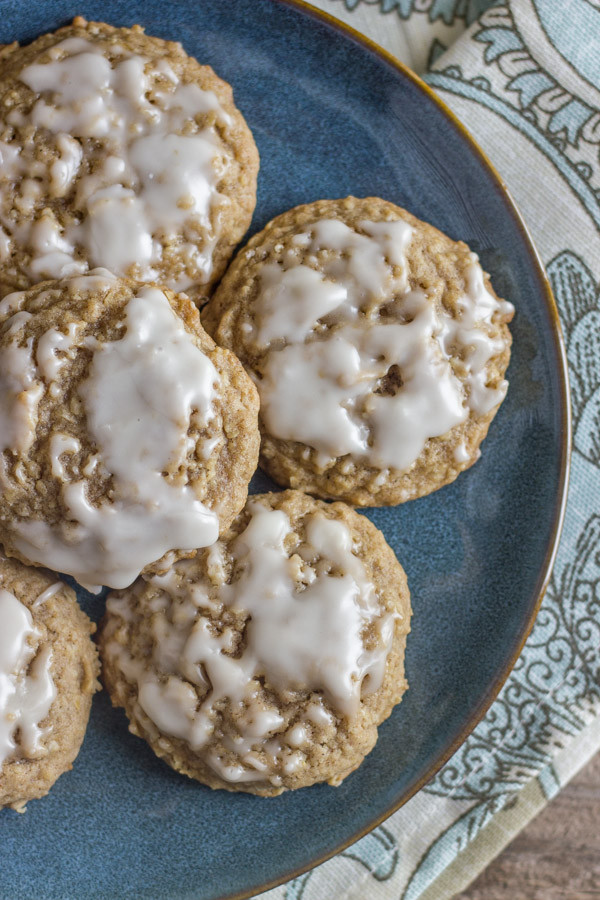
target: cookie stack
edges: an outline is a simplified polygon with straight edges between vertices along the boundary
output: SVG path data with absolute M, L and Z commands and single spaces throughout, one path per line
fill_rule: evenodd
M 270 795 L 322 781 L 339 785 L 376 743 L 378 727 L 405 692 L 404 653 L 411 612 L 405 572 L 378 530 L 350 506 L 391 505 L 420 497 L 448 483 L 476 461 L 490 422 L 506 394 L 512 306 L 497 298 L 474 253 L 392 204 L 376 198 L 321 201 L 284 212 L 229 260 L 250 222 L 256 199 L 258 152 L 229 86 L 171 42 L 78 18 L 68 28 L 5 51 L 0 61 L 0 535 L 6 558 L 0 559 L 0 804 L 22 809 L 27 800 L 43 795 L 77 756 L 99 672 L 91 625 L 70 589 L 39 566 L 70 575 L 90 591 L 112 588 L 100 633 L 103 679 L 114 703 L 125 708 L 131 728 L 175 769 L 213 787 Z M 287 491 L 246 497 L 260 455 L 262 467 Z

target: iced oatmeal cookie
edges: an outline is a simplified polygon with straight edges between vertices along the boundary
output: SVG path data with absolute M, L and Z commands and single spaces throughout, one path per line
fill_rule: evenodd
M 102 266 L 119 275 L 183 290 L 200 304 L 221 275 L 234 248 L 247 229 L 255 206 L 258 155 L 251 133 L 233 102 L 231 87 L 184 52 L 180 44 L 148 36 L 141 27 L 119 28 L 78 18 L 71 25 L 41 37 L 24 47 L 14 44 L 0 55 L 0 295 L 51 278 L 62 278 Z
M 505 374 L 509 361 L 511 338 L 507 325 L 514 311 L 510 303 L 498 299 L 477 258 L 464 243 L 454 241 L 397 206 L 377 198 L 349 199 L 325 200 L 292 209 L 274 219 L 239 252 L 203 313 L 203 323 L 218 343 L 235 351 L 256 383 L 261 398 L 262 465 L 281 484 L 357 505 L 391 505 L 422 496 L 448 483 L 477 460 L 480 445 L 507 390 Z
M 86 586 L 126 587 L 143 571 L 163 570 L 177 557 L 213 543 L 243 507 L 258 455 L 257 394 L 241 365 L 231 352 L 216 346 L 200 325 L 198 310 L 188 298 L 165 289 L 119 279 L 104 270 L 42 285 L 6 296 L 0 304 L 0 540 L 9 556 L 69 574 Z
M 99 668 L 96 648 L 89 636 L 96 628 L 79 608 L 73 591 L 47 572 L 26 567 L 17 561 L 0 558 L 0 807 L 7 806 L 22 811 L 29 800 L 44 796 L 62 773 L 70 769 L 82 743 L 88 721 L 93 693 L 98 689 L 97 677 Z
M 367 519 L 341 503 L 329 505 L 296 491 L 251 496 L 246 507 L 219 542 L 190 559 L 178 561 L 166 574 L 142 577 L 129 589 L 110 595 L 100 637 L 104 679 L 114 704 L 125 708 L 132 732 L 145 738 L 158 756 L 182 773 L 213 787 L 268 796 L 322 781 L 337 785 L 360 764 L 376 743 L 378 725 L 387 718 L 406 690 L 404 652 L 410 619 L 410 599 L 404 571 L 379 531 Z

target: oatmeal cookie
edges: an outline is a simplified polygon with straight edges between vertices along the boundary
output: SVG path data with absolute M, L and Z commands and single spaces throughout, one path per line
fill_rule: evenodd
M 454 241 L 397 206 L 377 198 L 349 199 L 323 200 L 293 209 L 275 218 L 239 252 L 203 313 L 203 324 L 218 343 L 236 352 L 257 385 L 261 399 L 262 465 L 278 483 L 357 505 L 392 505 L 427 494 L 448 483 L 478 459 L 480 445 L 507 390 L 505 374 L 509 361 L 511 338 L 507 325 L 514 312 L 512 305 L 498 299 L 477 258 L 464 243 Z
M 78 606 L 74 591 L 44 570 L 27 568 L 17 561 L 0 557 L 0 807 L 9 806 L 21 812 L 29 800 L 44 796 L 62 773 L 70 769 L 82 743 L 88 721 L 93 693 L 100 687 L 97 681 L 99 670 L 96 647 L 90 639 L 95 627 Z
M 200 325 L 199 312 L 187 296 L 117 278 L 99 269 L 95 273 L 41 284 L 29 290 L 8 295 L 0 302 L 0 539 L 8 555 L 70 574 L 85 586 L 127 587 L 141 572 L 165 569 L 175 557 L 213 543 L 243 507 L 258 457 L 257 393 L 241 365 L 231 352 L 216 346 Z
M 125 708 L 132 732 L 146 739 L 156 754 L 178 771 L 213 787 L 268 796 L 323 781 L 337 785 L 358 766 L 376 743 L 378 725 L 388 717 L 405 692 L 404 653 L 411 612 L 405 573 L 379 531 L 370 521 L 342 503 L 327 504 L 296 491 L 250 496 L 246 507 L 220 541 L 191 559 L 178 561 L 166 574 L 142 577 L 129 589 L 110 595 L 100 637 L 105 683 L 114 704 Z
M 63 278 L 101 265 L 116 274 L 143 281 L 158 282 L 178 291 L 184 290 L 199 304 L 222 274 L 232 252 L 249 225 L 256 200 L 258 154 L 250 131 L 234 103 L 230 86 L 186 54 L 180 44 L 148 36 L 141 27 L 119 28 L 78 18 L 70 25 L 25 45 L 5 48 L 0 59 L 0 296 L 50 278 Z

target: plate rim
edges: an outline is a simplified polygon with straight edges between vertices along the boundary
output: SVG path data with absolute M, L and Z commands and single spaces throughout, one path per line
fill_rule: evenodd
M 269 0 L 275 4 L 292 9 L 329 26 L 377 56 L 411 82 L 438 108 L 478 158 L 506 203 L 507 212 L 512 216 L 530 256 L 539 281 L 552 328 L 551 332 L 558 363 L 561 409 L 560 469 L 550 537 L 542 565 L 538 576 L 534 602 L 523 630 L 515 647 L 500 672 L 486 690 L 481 700 L 451 744 L 443 750 L 422 776 L 383 812 L 339 844 L 300 866 L 248 889 L 220 895 L 218 900 L 246 900 L 286 883 L 329 860 L 368 834 L 395 813 L 429 782 L 460 747 L 483 718 L 499 694 L 518 659 L 534 625 L 550 580 L 560 541 L 567 504 L 572 444 L 572 430 L 570 392 L 566 348 L 558 309 L 546 271 L 527 225 L 506 183 L 489 158 L 462 122 L 430 86 L 404 63 L 380 45 L 344 21 L 304 0 Z

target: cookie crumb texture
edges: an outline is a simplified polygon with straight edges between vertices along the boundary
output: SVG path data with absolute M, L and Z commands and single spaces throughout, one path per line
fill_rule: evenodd
M 100 266 L 120 275 L 184 290 L 200 305 L 224 271 L 232 251 L 249 225 L 256 200 L 257 150 L 247 125 L 234 104 L 231 87 L 184 52 L 180 44 L 145 35 L 141 28 L 118 28 L 77 18 L 72 25 L 41 37 L 23 48 L 16 44 L 4 50 L 0 64 L 0 295 L 26 288 L 45 279 L 67 277 Z
M 62 772 L 69 771 L 82 743 L 88 721 L 93 693 L 98 689 L 99 666 L 96 648 L 89 637 L 96 629 L 78 606 L 74 592 L 50 573 L 27 568 L 17 561 L 0 558 L 0 807 L 8 806 L 23 813 L 27 801 L 45 796 Z
M 511 337 L 507 325 L 515 312 L 511 304 L 498 299 L 474 252 L 398 207 L 379 198 L 348 199 L 324 200 L 290 210 L 274 219 L 239 252 L 203 313 L 203 322 L 216 341 L 236 352 L 257 385 L 261 399 L 262 465 L 280 484 L 357 505 L 391 505 L 422 496 L 450 482 L 479 458 L 479 447 L 508 387 L 504 377 L 510 358 Z
M 143 571 L 161 571 L 179 556 L 213 543 L 243 507 L 258 456 L 257 393 L 238 360 L 229 351 L 217 347 L 200 325 L 198 310 L 186 295 L 118 279 L 102 269 L 92 274 L 38 285 L 28 291 L 9 294 L 0 304 L 0 538 L 8 555 L 73 575 L 84 586 L 126 587 Z
M 214 787 L 269 796 L 322 781 L 337 785 L 358 766 L 376 743 L 378 725 L 388 717 L 405 692 L 404 653 L 411 612 L 405 573 L 379 531 L 368 520 L 341 503 L 329 505 L 295 491 L 252 496 L 226 535 L 214 546 L 176 564 L 165 574 L 140 578 L 130 589 L 110 595 L 100 637 L 104 681 L 114 705 L 125 707 L 132 732 L 146 739 L 156 754 L 180 772 Z

